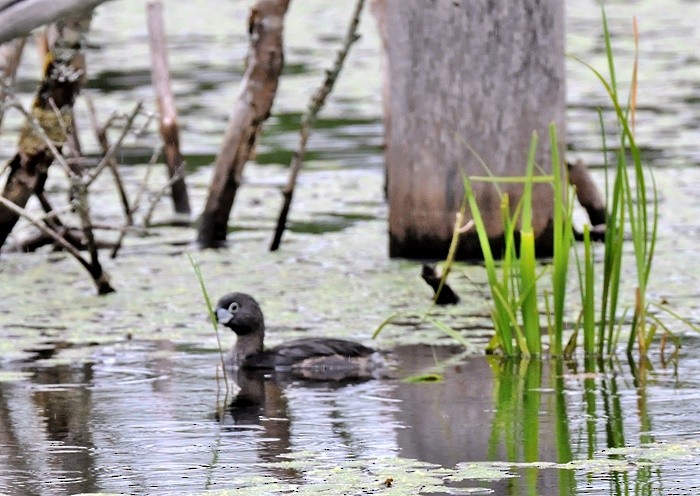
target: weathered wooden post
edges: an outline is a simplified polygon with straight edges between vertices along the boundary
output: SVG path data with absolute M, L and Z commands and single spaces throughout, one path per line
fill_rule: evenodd
M 175 101 L 170 82 L 170 75 L 165 37 L 163 3 L 159 0 L 152 0 L 147 3 L 147 23 L 151 53 L 151 74 L 160 116 L 160 132 L 163 139 L 163 152 L 171 183 L 171 196 L 175 212 L 189 217 L 191 211 L 185 179 L 185 163 L 180 151 L 179 126 Z
M 384 46 L 385 70 L 385 130 L 389 212 L 390 255 L 411 258 L 443 258 L 447 253 L 457 212 L 463 197 L 462 174 L 487 176 L 483 162 L 495 176 L 523 176 L 532 132 L 537 131 L 541 139 L 536 161 L 545 170 L 551 170 L 547 126 L 554 121 L 563 140 L 565 133 L 564 8 L 560 0 L 432 0 L 374 0 L 373 9 L 377 18 Z M 549 185 L 536 185 L 533 194 L 533 222 L 540 256 L 551 250 L 550 221 L 553 209 L 552 190 Z M 499 195 L 492 184 L 476 182 L 474 188 L 493 243 L 497 247 L 502 234 Z M 459 259 L 480 257 L 480 251 L 476 234 L 472 232 L 462 237 L 458 250 Z M 501 190 L 509 194 L 511 206 L 517 203 L 523 186 L 515 184 L 501 184 Z

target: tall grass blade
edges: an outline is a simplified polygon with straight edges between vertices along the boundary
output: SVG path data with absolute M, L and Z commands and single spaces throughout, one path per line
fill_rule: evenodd
M 454 340 L 461 344 L 467 351 L 474 351 L 474 346 L 463 336 L 458 332 L 451 327 L 442 322 L 437 320 L 430 317 L 426 317 L 426 321 L 429 322 L 449 336 Z
M 537 133 L 533 132 L 531 139 L 526 168 L 526 177 L 523 188 L 520 221 L 521 230 L 520 237 L 520 263 L 519 267 L 521 304 L 521 311 L 523 322 L 523 327 L 529 353 L 541 355 L 541 347 L 539 317 L 536 283 L 536 261 L 534 235 L 532 224 L 532 199 L 534 168 L 536 157 L 538 138 Z
M 484 222 L 479 209 L 472 185 L 468 177 L 463 176 L 464 187 L 472 217 L 479 241 L 490 286 L 493 294 L 495 289 L 500 286 L 495 266 L 495 262 L 493 256 Z M 500 338 L 505 356 L 513 356 L 513 337 L 510 326 L 508 315 L 504 307 L 504 301 L 494 296 L 493 300 L 494 308 L 494 324 L 497 332 Z
M 562 166 L 559 155 L 559 148 L 556 127 L 553 123 L 549 127 L 554 196 L 553 233 L 553 270 L 552 275 L 553 309 L 554 321 L 552 327 L 551 353 L 556 356 L 561 356 L 563 352 L 564 309 L 566 298 L 566 291 L 570 250 L 572 242 L 572 200 L 569 196 L 568 190 L 564 190 L 564 185 L 569 183 L 565 178 L 566 173 L 562 174 Z
M 595 305 L 594 282 L 594 265 L 590 235 L 590 227 L 587 223 L 584 227 L 584 279 L 583 318 L 584 350 L 585 354 L 589 356 L 595 354 Z
M 204 279 L 201 273 L 201 269 L 197 263 L 188 252 L 187 256 L 199 282 L 200 288 L 204 297 L 208 312 L 209 317 L 216 336 L 219 353 L 222 372 L 227 394 L 230 390 L 226 370 L 224 355 L 219 332 L 218 323 L 210 298 L 205 286 Z
M 535 243 L 532 229 L 521 232 L 520 265 L 520 274 L 522 282 L 522 292 L 521 296 L 522 302 L 521 308 L 523 320 L 523 326 L 528 348 L 531 354 L 541 355 L 541 332 L 539 322 L 539 314 L 537 300 L 536 282 L 537 278 L 536 274 Z
M 604 4 L 605 3 L 601 2 L 601 10 L 603 25 L 604 33 L 604 37 L 606 56 L 608 63 L 609 72 L 610 76 L 611 86 L 615 93 L 617 92 L 614 58 L 609 30 L 605 8 Z

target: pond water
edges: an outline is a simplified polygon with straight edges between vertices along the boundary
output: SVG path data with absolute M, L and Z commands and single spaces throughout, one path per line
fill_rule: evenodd
M 131 341 L 91 348 L 91 358 L 80 364 L 52 364 L 53 353 L 43 349 L 14 372 L 0 372 L 0 492 L 15 495 L 52 495 L 103 492 L 125 494 L 375 494 L 528 494 L 549 495 L 696 494 L 700 489 L 697 470 L 700 448 L 696 421 L 700 355 L 692 345 L 678 365 L 631 370 L 628 364 L 608 363 L 587 374 L 572 364 L 522 363 L 455 354 L 455 348 L 412 345 L 396 348 L 392 353 L 397 375 L 442 372 L 444 381 L 417 384 L 391 379 L 345 384 L 300 382 L 288 377 L 239 379 L 239 400 L 229 405 L 215 371 L 216 353 L 166 341 Z M 390 492 L 385 481 L 393 479 Z
M 161 201 L 147 236 L 128 236 L 118 259 L 102 258 L 118 293 L 100 298 L 77 264 L 63 253 L 1 254 L 0 291 L 0 494 L 57 495 L 84 493 L 165 494 L 528 494 L 692 495 L 700 493 L 698 430 L 700 358 L 697 339 L 686 335 L 679 362 L 662 360 L 656 345 L 649 364 L 603 363 L 500 362 L 481 355 L 492 332 L 482 267 L 458 265 L 450 280 L 464 302 L 448 308 L 430 308 L 431 290 L 420 281 L 419 263 L 388 259 L 382 165 L 378 43 L 372 19 L 363 17 L 362 34 L 313 136 L 281 251 L 267 252 L 300 115 L 339 44 L 353 2 L 293 1 L 287 31 L 287 68 L 271 118 L 234 209 L 228 249 L 196 253 L 193 229 L 171 227 L 170 205 Z M 700 108 L 697 104 L 700 66 L 696 52 L 700 2 L 612 2 L 607 11 L 622 67 L 631 67 L 631 17 L 638 14 L 641 32 L 640 110 L 636 127 L 648 162 L 655 167 L 660 196 L 660 239 L 649 299 L 665 302 L 696 324 L 700 321 L 700 256 L 697 251 L 700 174 Z M 231 406 L 217 372 L 217 346 L 194 274 L 184 253 L 189 251 L 198 260 L 212 297 L 237 289 L 255 294 L 265 310 L 270 344 L 301 336 L 339 336 L 359 340 L 391 353 L 397 377 L 352 384 L 308 384 L 285 377 L 239 382 L 257 401 Z M 166 3 L 173 82 L 182 124 L 182 144 L 191 168 L 188 183 L 195 213 L 201 211 L 215 155 L 241 75 L 248 3 L 207 0 Z M 121 0 L 99 8 L 87 58 L 92 76 L 88 91 L 103 118 L 116 109 L 125 111 L 141 99 L 153 110 L 143 1 Z M 607 105 L 600 86 L 580 63 L 568 62 L 568 133 L 570 154 L 596 166 L 602 162 L 596 107 Z M 598 4 L 582 1 L 567 4 L 568 51 L 600 68 L 604 67 Z M 96 222 L 113 225 L 123 222 L 110 177 L 97 182 Z M 129 138 L 120 159 L 139 165 L 158 141 L 153 134 Z M 29 102 L 40 64 L 30 48 L 19 73 L 18 95 Z M 466 351 L 420 317 L 427 312 L 466 335 L 472 346 Z M 12 155 L 20 118 L 10 114 L 0 137 L 0 157 Z M 84 100 L 76 106 L 84 150 L 95 152 Z M 65 201 L 66 187 L 59 170 L 52 170 L 48 191 L 58 204 Z M 129 192 L 135 192 L 146 172 L 142 165 L 123 170 Z M 430 372 L 443 374 L 443 381 L 414 383 L 401 379 Z M 385 318 L 398 312 L 399 317 L 373 342 L 369 336 Z M 658 315 L 681 336 L 688 328 L 664 314 Z M 632 296 L 635 282 L 629 271 L 622 292 Z M 160 169 L 154 175 L 154 191 L 164 180 Z M 100 237 L 112 241 L 118 234 L 106 230 Z M 234 343 L 232 335 L 222 335 L 225 348 Z

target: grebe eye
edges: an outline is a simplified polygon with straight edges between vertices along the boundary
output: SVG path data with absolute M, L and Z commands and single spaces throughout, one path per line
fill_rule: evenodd
M 238 302 L 233 302 L 229 305 L 228 310 L 231 314 L 232 312 L 232 314 L 237 312 L 240 308 L 240 306 Z

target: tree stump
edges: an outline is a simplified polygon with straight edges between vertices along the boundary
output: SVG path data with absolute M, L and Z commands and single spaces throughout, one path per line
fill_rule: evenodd
M 389 207 L 389 251 L 391 256 L 426 259 L 442 258 L 447 254 L 457 212 L 460 208 L 464 192 L 462 176 L 524 176 L 528 150 L 533 130 L 541 137 L 536 161 L 545 172 L 551 170 L 547 126 L 554 121 L 560 137 L 565 136 L 564 9 L 562 2 L 531 0 L 432 0 L 374 0 L 373 8 L 383 41 L 385 69 L 385 116 L 387 183 Z M 538 256 L 551 253 L 551 220 L 553 213 L 553 193 L 550 185 L 538 184 L 533 191 L 533 225 L 537 239 Z M 498 254 L 503 232 L 499 194 L 492 183 L 474 182 L 475 193 L 494 248 Z M 479 258 L 481 253 L 476 233 L 472 231 L 461 237 L 457 255 L 460 259 Z M 501 184 L 501 192 L 509 194 L 511 206 L 517 205 L 523 185 Z

